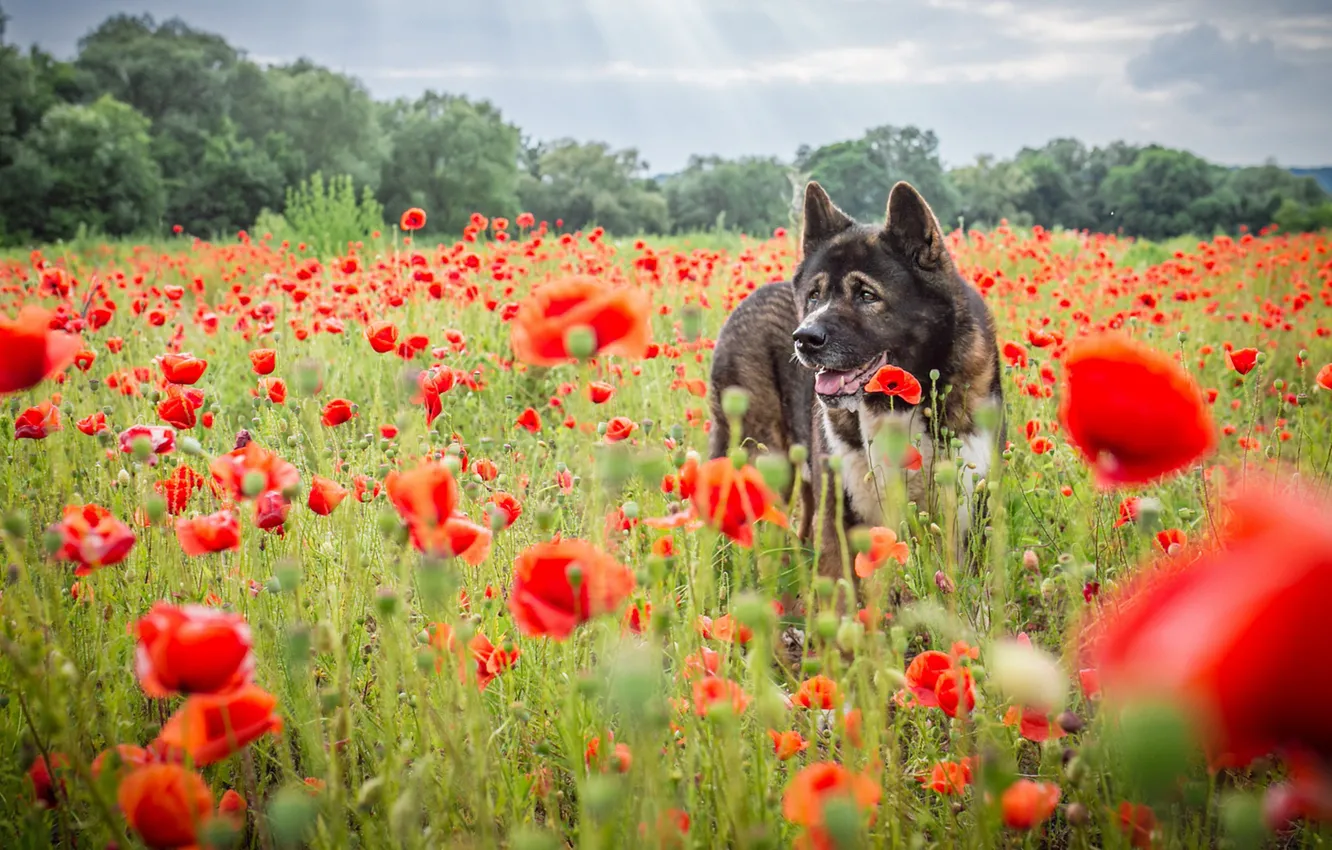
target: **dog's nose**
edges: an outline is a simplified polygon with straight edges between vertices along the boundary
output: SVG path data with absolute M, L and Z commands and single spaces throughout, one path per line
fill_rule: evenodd
M 820 349 L 827 342 L 827 334 L 821 326 L 815 325 L 807 327 L 800 327 L 792 334 L 796 345 L 801 351 L 811 351 Z

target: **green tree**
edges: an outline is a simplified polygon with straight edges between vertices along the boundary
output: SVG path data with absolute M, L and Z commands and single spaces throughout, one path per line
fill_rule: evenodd
M 230 76 L 234 95 L 230 112 L 241 136 L 262 144 L 270 135 L 284 134 L 303 158 L 301 177 L 317 172 L 350 175 L 358 186 L 378 187 L 382 168 L 388 159 L 389 143 L 379 121 L 380 109 L 361 82 L 304 60 L 264 70 L 247 61 L 239 62 Z
M 967 228 L 993 228 L 1004 220 L 1015 226 L 1026 226 L 1032 224 L 1032 214 L 1021 206 L 1019 200 L 1031 192 L 1034 184 L 1029 173 L 1012 160 L 997 160 L 992 155 L 981 155 L 974 165 L 960 167 L 949 172 L 949 177 L 959 195 L 959 214 Z
M 900 180 L 907 180 L 921 192 L 945 229 L 951 229 L 956 223 L 960 200 L 939 159 L 937 136 L 931 131 L 923 131 L 916 127 L 881 126 L 869 130 L 860 139 L 835 143 L 812 150 L 803 149 L 797 153 L 796 166 L 821 184 L 840 207 L 857 219 L 867 221 L 881 220 L 885 216 L 887 199 L 892 186 Z
M 1226 229 L 1236 229 L 1240 224 L 1254 231 L 1275 222 L 1278 211 L 1289 201 L 1295 208 L 1314 207 L 1331 200 L 1312 177 L 1300 177 L 1271 163 L 1262 166 L 1232 169 L 1226 172 L 1219 182 L 1221 188 L 1233 197 L 1233 216 Z
M 673 227 L 677 231 L 703 230 L 717 226 L 732 228 L 753 234 L 764 235 L 787 223 L 790 191 L 788 176 L 790 169 L 775 158 L 748 157 L 735 160 L 696 156 L 691 158 L 685 170 L 668 178 L 663 185 Z
M 166 216 L 171 223 L 190 222 L 191 232 L 209 236 L 229 234 L 241 226 L 247 226 L 265 209 L 281 209 L 286 188 L 300 179 L 303 161 L 287 137 L 281 134 L 268 134 L 263 145 L 238 137 L 229 120 L 220 133 L 204 138 L 202 157 L 176 184 L 168 200 Z
M 516 191 L 518 174 L 519 130 L 504 121 L 499 110 L 487 101 L 472 101 L 464 97 L 428 92 L 413 103 L 402 99 L 384 109 L 383 123 L 390 145 L 390 153 L 382 172 L 378 196 L 392 221 L 409 207 L 419 207 L 427 211 L 427 226 L 432 232 L 460 233 L 472 213 L 505 214 L 519 206 Z
M 539 147 L 524 157 L 533 169 L 519 176 L 519 196 L 522 207 L 538 219 L 552 222 L 562 218 L 565 228 L 578 229 L 598 225 L 616 234 L 667 232 L 670 221 L 667 200 L 656 183 L 643 177 L 647 167 L 633 148 L 613 152 L 607 144 L 599 142 L 581 143 L 566 139 Z
M 1124 234 L 1152 239 L 1164 239 L 1215 227 L 1220 214 L 1216 199 L 1207 200 L 1214 190 L 1214 167 L 1197 156 L 1184 151 L 1157 148 L 1144 151 L 1129 165 L 1120 165 L 1110 169 L 1098 192 L 1100 203 Z
M 82 226 L 114 236 L 143 232 L 159 226 L 164 204 L 163 183 L 157 164 L 152 160 L 148 120 L 131 107 L 105 95 L 90 105 L 61 104 L 47 111 L 38 127 L 19 143 L 12 163 L 0 175 L 0 209 L 5 210 L 9 232 L 22 238 L 46 241 L 71 238 Z

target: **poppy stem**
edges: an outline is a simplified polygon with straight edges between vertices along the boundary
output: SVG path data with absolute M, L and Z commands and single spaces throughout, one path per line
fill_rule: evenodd
M 243 771 L 246 784 L 247 795 L 252 805 L 257 805 L 259 801 L 257 777 L 251 749 L 247 746 L 241 750 Z M 264 818 L 255 818 L 255 827 L 263 850 L 273 850 L 272 841 L 268 825 Z

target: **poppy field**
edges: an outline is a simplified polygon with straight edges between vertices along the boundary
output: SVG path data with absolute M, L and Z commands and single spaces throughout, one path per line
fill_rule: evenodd
M 984 482 L 988 525 L 978 565 L 958 558 L 945 522 L 915 504 L 890 504 L 891 525 L 849 533 L 845 575 L 817 575 L 781 492 L 805 467 L 805 452 L 707 457 L 710 350 L 725 316 L 756 286 L 789 278 L 798 260 L 796 236 L 642 242 L 477 216 L 455 242 L 413 240 L 429 211 L 408 210 L 399 226 L 331 257 L 257 233 L 222 242 L 114 243 L 0 256 L 0 564 L 0 847 L 283 848 L 1320 847 L 1332 840 L 1332 669 L 1325 609 L 1332 596 L 1332 237 L 1265 232 L 1157 245 L 1106 235 L 1007 229 L 950 234 L 948 248 L 995 313 L 1001 354 L 1005 437 Z M 938 461 L 902 473 L 957 487 L 957 466 Z M 745 395 L 728 392 L 726 415 L 742 414 Z

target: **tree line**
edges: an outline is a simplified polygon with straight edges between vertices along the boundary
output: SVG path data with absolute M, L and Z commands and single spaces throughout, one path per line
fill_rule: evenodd
M 793 159 L 693 157 L 679 173 L 654 177 L 636 150 L 568 139 L 534 142 L 486 100 L 430 91 L 415 99 L 376 101 L 360 81 L 305 60 L 262 68 L 221 37 L 178 21 L 116 14 L 80 40 L 75 58 L 63 61 L 34 46 L 25 49 L 4 41 L 4 15 L 0 11 L 0 244 L 27 244 L 72 238 L 83 230 L 113 236 L 161 234 L 175 228 L 204 237 L 233 233 L 284 210 L 292 191 L 316 175 L 342 177 L 390 217 L 414 205 L 429 211 L 429 232 L 458 234 L 474 211 L 511 216 L 523 211 L 568 229 L 598 225 L 618 234 L 685 232 L 721 228 L 763 235 L 791 223 L 799 188 L 817 178 L 850 214 L 868 220 L 881 216 L 890 185 L 903 178 L 920 188 L 946 226 L 990 227 L 1000 223 L 1108 231 L 1156 239 L 1278 225 L 1291 231 L 1332 227 L 1332 200 L 1312 177 L 1300 177 L 1273 164 L 1227 169 L 1181 150 L 1119 143 L 1090 148 L 1075 139 L 1058 139 L 1003 160 L 984 155 L 965 167 L 945 168 L 934 132 L 911 126 L 871 128 L 860 138 L 797 151 Z

